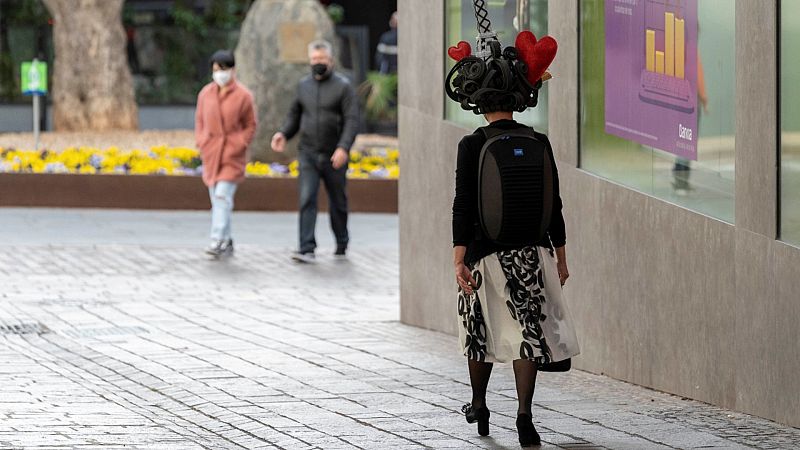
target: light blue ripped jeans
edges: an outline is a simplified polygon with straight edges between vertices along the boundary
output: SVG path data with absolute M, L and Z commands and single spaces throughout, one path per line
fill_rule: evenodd
M 212 207 L 211 210 L 212 215 L 211 238 L 214 241 L 226 241 L 231 238 L 231 219 L 234 206 L 234 196 L 237 188 L 237 184 L 227 181 L 221 181 L 212 187 L 209 187 L 209 193 Z

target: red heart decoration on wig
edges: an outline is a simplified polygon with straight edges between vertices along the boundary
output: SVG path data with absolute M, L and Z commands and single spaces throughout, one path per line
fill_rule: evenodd
M 515 46 L 520 54 L 520 58 L 528 67 L 527 79 L 532 84 L 536 84 L 546 71 L 556 56 L 557 50 L 557 42 L 551 36 L 545 36 L 537 42 L 535 35 L 531 32 L 526 30 L 520 33 L 516 39 Z
M 471 47 L 469 43 L 465 41 L 461 41 L 455 46 L 449 47 L 448 51 L 448 55 L 457 62 L 461 60 L 466 57 L 471 55 L 472 51 Z

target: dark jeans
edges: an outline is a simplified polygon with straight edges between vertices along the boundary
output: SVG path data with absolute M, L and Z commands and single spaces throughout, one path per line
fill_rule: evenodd
M 673 186 L 677 189 L 689 189 L 689 180 L 691 173 L 691 161 L 677 156 L 672 170 L 674 181 Z M 698 130 L 699 130 L 702 118 L 702 110 L 698 110 L 697 121 L 698 119 Z
M 675 161 L 672 171 L 673 177 L 672 188 L 678 190 L 680 189 L 687 190 L 691 189 L 689 180 L 691 172 L 691 168 L 690 161 L 683 158 L 678 157 Z
M 320 180 L 324 182 L 329 199 L 329 210 L 331 225 L 338 247 L 346 248 L 349 241 L 347 226 L 348 210 L 346 191 L 346 180 L 347 164 L 342 168 L 334 169 L 328 155 L 301 152 L 298 158 L 299 162 L 299 190 L 300 194 L 299 205 L 300 210 L 299 229 L 299 251 L 302 253 L 314 251 L 316 247 L 315 230 L 318 207 L 317 203 Z

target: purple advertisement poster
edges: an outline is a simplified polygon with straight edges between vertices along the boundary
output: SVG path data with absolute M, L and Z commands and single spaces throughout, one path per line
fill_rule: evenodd
M 686 159 L 696 160 L 698 132 L 697 121 L 697 0 L 605 0 L 605 131 L 610 134 L 666 151 Z

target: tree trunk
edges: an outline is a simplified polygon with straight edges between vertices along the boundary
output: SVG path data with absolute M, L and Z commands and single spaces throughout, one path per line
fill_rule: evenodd
M 121 20 L 123 0 L 43 0 L 55 22 L 53 35 L 55 54 L 53 80 L 54 128 L 59 131 L 108 130 L 119 129 L 134 130 L 138 128 L 138 111 L 134 94 L 132 78 L 127 62 L 126 37 Z

